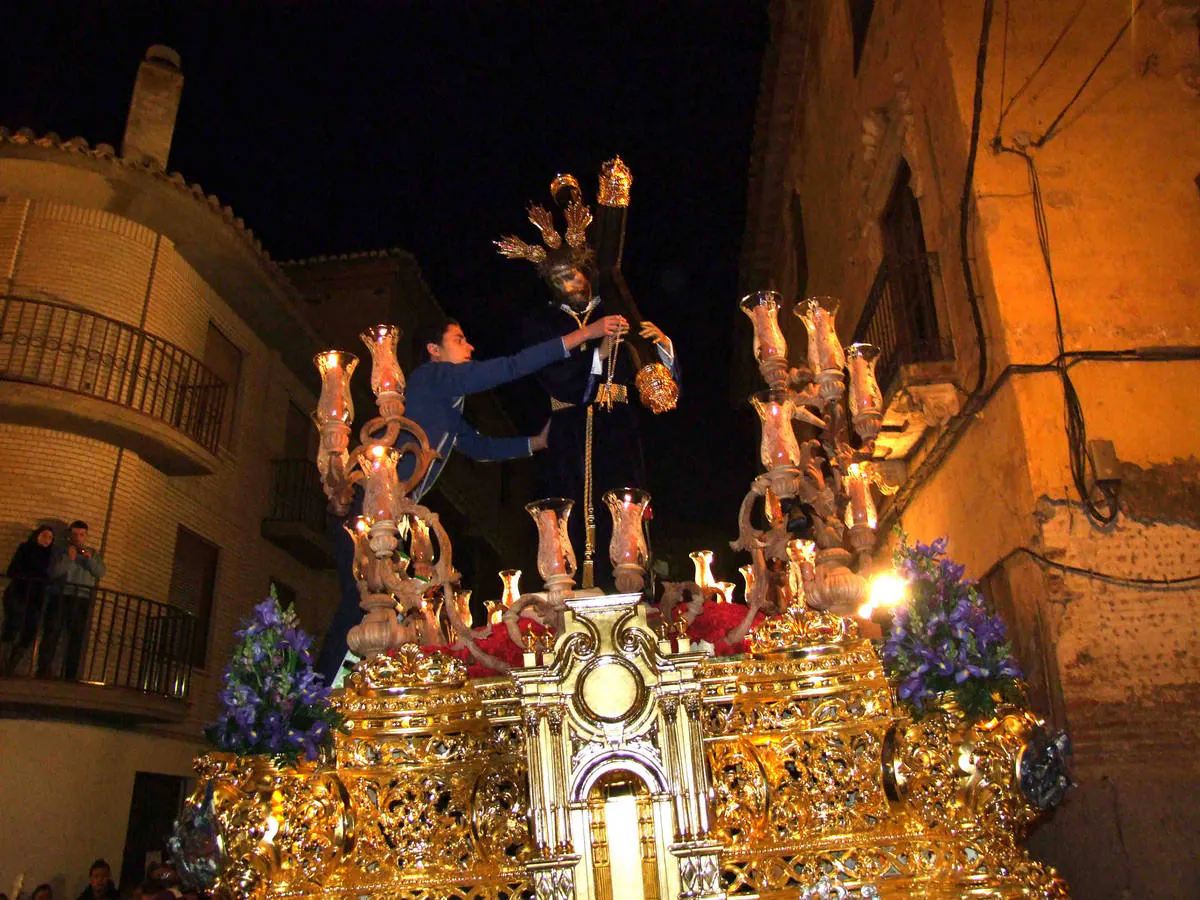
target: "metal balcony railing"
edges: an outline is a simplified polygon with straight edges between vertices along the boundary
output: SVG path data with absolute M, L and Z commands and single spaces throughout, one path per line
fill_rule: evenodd
M 270 521 L 302 523 L 321 536 L 325 533 L 327 500 L 322 489 L 320 474 L 315 464 L 307 458 L 272 460 L 272 481 L 271 504 L 266 519 Z
M 60 303 L 4 295 L 0 300 L 0 379 L 53 387 L 114 403 L 154 417 L 192 438 L 204 448 L 215 453 L 219 443 L 228 386 L 197 359 L 172 343 L 116 320 Z
M 873 344 L 881 350 L 876 372 L 881 389 L 887 391 L 902 365 L 953 359 L 951 342 L 939 333 L 933 279 L 940 272 L 937 254 L 928 253 L 915 258 L 885 258 L 881 263 L 853 337 L 853 341 Z
M 186 700 L 190 685 L 196 624 L 195 615 L 179 607 L 104 588 L 81 588 L 33 579 L 0 579 L 4 586 L 1 675 L 8 678 L 37 678 L 125 688 L 168 699 Z

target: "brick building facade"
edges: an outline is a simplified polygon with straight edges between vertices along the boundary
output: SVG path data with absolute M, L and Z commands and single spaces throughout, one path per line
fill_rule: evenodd
M 108 570 L 91 602 L 79 679 L 34 679 L 31 647 L 14 677 L 0 677 L 0 755 L 0 883 L 8 886 L 20 872 L 73 897 L 84 885 L 90 860 L 102 855 L 119 871 L 127 848 L 137 876 L 139 846 L 139 829 L 168 827 L 206 722 L 215 717 L 220 679 L 238 620 L 275 585 L 311 633 L 322 635 L 339 596 L 327 554 L 322 554 L 325 504 L 315 483 L 284 484 L 276 461 L 304 456 L 306 435 L 293 424 L 315 406 L 313 357 L 321 337 L 302 316 L 300 294 L 229 208 L 165 168 L 182 77 L 173 52 L 153 47 L 140 69 L 122 155 L 108 146 L 0 129 L 0 488 L 0 547 L 9 555 L 37 523 L 89 522 L 89 544 L 102 551 Z
M 791 0 L 771 3 L 772 37 L 764 68 L 750 180 L 750 204 L 742 270 L 745 288 L 840 297 L 842 337 L 881 344 L 880 374 L 888 408 L 876 466 L 900 491 L 881 507 L 881 521 L 926 541 L 942 535 L 1007 616 L 1039 710 L 1072 735 L 1078 788 L 1032 841 L 1037 853 L 1064 872 L 1078 897 L 1195 897 L 1200 890 L 1196 847 L 1200 786 L 1193 748 L 1200 733 L 1200 493 L 1192 396 L 1200 373 L 1195 252 L 1200 216 L 1197 193 L 1200 60 L 1196 4 L 1172 0 L 1069 7 L 1026 0 L 886 4 L 869 0 Z M 1070 426 L 1113 447 L 1068 440 L 1065 371 L 1080 401 Z M 1120 510 L 1109 525 L 1103 490 L 1115 487 Z M 1094 511 L 1089 515 L 1073 474 L 1072 453 Z M 803 329 L 795 326 L 788 338 L 802 348 Z

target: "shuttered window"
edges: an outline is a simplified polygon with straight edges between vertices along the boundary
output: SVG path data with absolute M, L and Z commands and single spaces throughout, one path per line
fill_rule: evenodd
M 169 593 L 170 602 L 194 614 L 196 619 L 195 637 L 193 643 L 193 665 L 203 668 L 206 661 L 219 555 L 219 548 L 180 524 L 177 531 Z

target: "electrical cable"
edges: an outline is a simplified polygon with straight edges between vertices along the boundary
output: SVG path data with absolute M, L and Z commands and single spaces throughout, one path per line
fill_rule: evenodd
M 1055 319 L 1055 333 L 1058 352 L 1056 363 L 1063 389 L 1065 405 L 1065 428 L 1068 444 L 1069 464 L 1073 482 L 1089 517 L 1100 526 L 1112 524 L 1119 512 L 1118 491 L 1116 485 L 1097 479 L 1094 461 L 1088 453 L 1086 422 L 1078 394 L 1070 377 L 1066 353 L 1061 307 L 1054 275 L 1049 235 L 1044 202 L 1035 161 L 1024 149 L 1001 144 L 997 150 L 1016 155 L 1025 160 L 1034 209 L 1035 225 L 1038 242 L 1049 284 Z M 1088 483 L 1088 475 L 1102 499 L 1099 503 L 1094 499 Z
M 952 432 L 948 426 L 915 471 L 900 485 L 888 504 L 880 513 L 879 531 L 886 531 L 896 524 L 908 500 L 924 483 L 928 476 L 955 446 L 968 429 L 968 425 L 984 412 L 991 401 L 1014 375 L 1034 374 L 1059 371 L 1061 363 L 1065 361 L 1068 368 L 1086 362 L 1161 363 L 1171 362 L 1200 361 L 1200 346 L 1134 348 L 1122 350 L 1080 350 L 1067 352 L 1064 356 L 1045 363 L 1015 363 L 1007 365 L 980 397 L 971 418 L 959 417 L 963 425 Z
M 1062 120 L 1084 92 L 1094 76 L 1111 54 L 1126 32 L 1131 27 L 1135 17 L 1142 7 L 1144 0 L 1138 0 L 1136 5 L 1104 52 L 1085 78 L 1083 82 L 1060 112 L 1054 118 L 1041 137 L 1031 143 L 1034 148 L 1041 148 L 1054 134 L 1056 129 Z
M 1147 578 L 1116 575 L 1056 561 L 1030 548 L 1022 546 L 1013 549 L 998 561 L 996 565 L 1002 565 L 1017 554 L 1024 554 L 1043 565 L 1057 570 L 1119 585 L 1146 588 L 1171 588 L 1200 583 L 1200 574 L 1171 578 Z
M 1014 105 L 1024 94 L 1029 88 L 1036 77 L 1042 70 L 1057 50 L 1061 43 L 1073 26 L 1083 8 L 1087 5 L 1087 0 L 1082 0 L 1068 18 L 1062 29 L 1040 61 L 1006 105 L 1002 108 L 997 125 L 997 136 L 999 136 L 1000 130 L 1005 118 Z
M 994 0 L 984 0 L 982 20 L 976 62 L 976 81 L 973 99 L 972 120 L 960 207 L 960 252 L 964 281 L 976 334 L 979 358 L 977 382 L 972 395 L 980 394 L 986 384 L 988 364 L 987 341 L 982 316 L 980 297 L 976 293 L 971 263 L 969 236 L 972 198 L 974 190 L 974 175 L 981 129 L 984 88 L 991 25 L 994 13 Z

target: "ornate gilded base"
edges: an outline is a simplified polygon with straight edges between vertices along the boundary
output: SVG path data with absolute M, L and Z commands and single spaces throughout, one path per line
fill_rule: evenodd
M 763 623 L 744 658 L 718 661 L 653 635 L 636 594 L 568 599 L 565 626 L 552 652 L 506 678 L 469 681 L 461 662 L 407 645 L 394 657 L 378 656 L 361 664 L 335 700 L 349 721 L 330 759 L 321 765 L 278 769 L 264 761 L 209 754 L 198 761 L 199 780 L 189 822 L 210 821 L 221 891 L 233 896 L 441 900 L 717 900 L 740 897 L 793 900 L 825 876 L 852 891 L 874 887 L 882 898 L 1066 898 L 1066 885 L 1024 853 L 1018 842 L 1038 812 L 1021 790 L 1022 764 L 1041 723 L 1028 712 L 1010 707 L 988 722 L 971 724 L 950 704 L 915 722 L 898 712 L 874 648 L 848 620 L 825 613 L 790 613 Z

